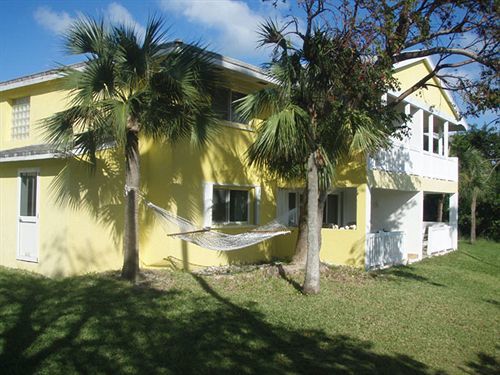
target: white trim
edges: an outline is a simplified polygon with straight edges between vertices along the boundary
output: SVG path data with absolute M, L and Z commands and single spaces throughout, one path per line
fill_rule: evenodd
M 261 69 L 257 67 L 239 60 L 221 55 L 215 54 L 212 58 L 213 63 L 218 66 L 228 70 L 243 74 L 249 77 L 268 83 L 272 83 L 272 80 Z M 16 79 L 0 82 L 0 92 L 6 91 L 53 80 L 64 77 L 62 73 L 53 69 L 34 74 L 20 77 Z M 84 68 L 84 62 L 74 64 L 66 66 L 80 70 Z
M 251 194 L 251 190 L 254 190 L 255 196 L 257 199 L 257 190 L 259 190 L 259 203 L 255 198 L 254 206 L 254 219 L 258 213 L 260 217 L 260 210 L 257 209 L 257 204 L 260 204 L 260 185 L 246 184 L 221 183 L 206 181 L 203 182 L 204 190 L 204 195 L 203 199 L 204 203 L 204 210 L 203 219 L 204 227 L 226 228 L 237 227 L 253 227 L 257 224 L 256 220 L 254 224 L 250 222 Z M 231 190 L 239 190 L 248 192 L 247 203 L 247 221 L 239 222 L 212 222 L 213 192 L 213 188 L 219 188 L 230 191 Z
M 273 82 L 269 78 L 262 70 L 255 66 L 233 58 L 228 57 L 220 55 L 214 58 L 215 64 L 232 71 L 238 72 L 243 74 L 263 81 L 269 83 Z
M 458 121 L 454 118 L 449 115 L 434 108 L 414 98 L 408 96 L 404 100 L 403 98 L 403 103 L 408 103 L 419 109 L 421 109 L 428 113 L 432 113 L 433 115 L 438 117 L 441 119 L 457 126 L 462 126 L 466 130 L 468 129 L 468 125 L 464 120 Z M 394 97 L 398 97 L 401 93 L 396 91 L 391 90 L 387 92 Z
M 435 68 L 435 65 L 429 55 L 424 57 L 416 58 L 407 60 L 397 63 L 393 65 L 394 70 L 398 70 L 405 67 L 416 63 L 423 60 L 425 65 L 426 64 L 428 69 L 432 72 Z M 444 94 L 446 99 L 449 103 L 457 119 L 461 117 L 458 111 L 458 107 L 452 96 L 449 92 L 449 86 L 438 77 L 433 77 L 438 81 Z M 468 125 L 464 118 L 457 124 L 464 126 L 465 130 L 468 130 Z M 450 122 L 456 123 L 456 119 Z
M 450 157 L 449 156 L 449 122 L 447 121 L 445 121 L 443 127 L 443 156 L 446 158 Z
M 428 130 L 427 134 L 428 138 L 428 152 L 432 154 L 436 154 L 434 152 L 434 117 L 432 113 L 428 115 Z
M 43 154 L 26 155 L 20 156 L 5 157 L 1 158 L 0 156 L 0 163 L 10 162 L 25 161 L 39 160 L 60 158 L 59 154 L 55 153 L 45 153 Z
M 16 252 L 16 260 L 37 263 L 39 262 L 39 220 L 40 198 L 40 168 L 35 167 L 33 168 L 21 168 L 17 170 L 17 197 L 16 214 L 15 216 L 17 224 L 17 232 L 16 239 L 17 237 Z M 21 173 L 36 173 L 36 257 L 32 258 L 20 255 L 20 220 L 21 216 L 20 213 L 21 191 Z
M 0 92 L 14 89 L 26 86 L 32 85 L 49 81 L 54 80 L 58 78 L 62 78 L 61 73 L 47 73 L 49 74 L 40 73 L 39 75 L 27 76 L 24 80 L 22 76 L 19 80 L 15 80 L 11 82 L 8 81 L 4 83 L 0 83 Z

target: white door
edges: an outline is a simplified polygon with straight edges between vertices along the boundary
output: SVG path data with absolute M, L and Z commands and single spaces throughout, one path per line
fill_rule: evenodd
M 17 257 L 21 260 L 36 262 L 38 261 L 38 219 L 39 221 L 38 207 L 39 173 L 35 170 L 24 170 L 19 172 L 19 195 L 18 228 L 18 246 Z

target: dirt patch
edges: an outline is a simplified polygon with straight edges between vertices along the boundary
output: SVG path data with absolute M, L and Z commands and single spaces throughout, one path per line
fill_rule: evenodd
M 175 282 L 175 278 L 170 270 L 166 269 L 141 269 L 140 271 L 139 278 L 135 286 L 139 288 L 150 288 L 163 291 L 173 289 Z M 108 271 L 102 273 L 103 276 L 118 280 L 121 280 L 121 271 Z
M 208 267 L 192 273 L 203 276 L 210 276 L 217 280 L 226 278 L 228 279 L 252 277 L 260 275 L 264 277 L 279 277 L 299 281 L 303 279 L 304 275 L 304 271 L 303 266 L 276 262 L 276 263 L 253 265 L 235 265 L 216 267 Z M 363 270 L 347 266 L 333 266 L 322 263 L 320 269 L 321 277 L 334 281 L 345 282 L 364 283 L 373 281 L 373 278 Z

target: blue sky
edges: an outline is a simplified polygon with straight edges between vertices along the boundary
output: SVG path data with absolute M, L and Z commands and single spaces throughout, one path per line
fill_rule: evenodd
M 7 0 L 0 0 L 0 81 L 6 80 L 56 67 L 60 62 L 65 64 L 78 61 L 78 58 L 65 56 L 62 46 L 61 35 L 71 22 L 81 14 L 104 18 L 116 22 L 136 25 L 139 31 L 144 28 L 149 15 L 156 14 L 163 16 L 170 27 L 170 34 L 173 39 L 179 38 L 186 41 L 201 41 L 217 52 L 255 64 L 259 64 L 267 60 L 266 52 L 255 48 L 257 36 L 255 31 L 259 23 L 267 17 L 279 17 L 289 12 L 288 5 L 280 4 L 279 9 L 275 9 L 271 3 L 258 0 L 248 1 L 216 0 L 196 0 L 192 1 L 174 0 L 140 0 L 101 1 L 93 0 L 81 1 L 69 0 L 65 1 Z
M 291 13 L 296 13 L 294 2 L 289 0 L 286 4 L 278 1 L 278 9 L 274 8 L 270 1 L 250 0 L 116 0 L 109 1 L 87 0 L 0 0 L 0 82 L 22 76 L 54 68 L 61 64 L 66 64 L 80 61 L 82 57 L 71 57 L 64 54 L 61 36 L 74 19 L 83 14 L 95 17 L 101 17 L 111 22 L 133 24 L 139 32 L 143 30 L 149 15 L 155 14 L 163 17 L 170 28 L 170 36 L 173 40 L 178 38 L 188 42 L 200 41 L 214 51 L 258 65 L 268 60 L 268 54 L 264 50 L 256 48 L 257 30 L 259 24 L 268 17 L 281 19 Z M 492 114 L 479 119 L 470 119 L 469 122 L 480 123 L 491 120 Z

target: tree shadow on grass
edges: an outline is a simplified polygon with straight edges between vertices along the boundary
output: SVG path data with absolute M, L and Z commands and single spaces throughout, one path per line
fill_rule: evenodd
M 463 371 L 469 374 L 492 375 L 496 375 L 500 374 L 500 363 L 497 358 L 487 354 L 481 352 L 477 354 L 477 358 L 478 357 L 476 361 L 472 361 L 467 363 L 467 368 L 462 368 Z
M 376 278 L 382 278 L 387 280 L 391 280 L 406 279 L 412 281 L 422 282 L 433 286 L 442 287 L 446 287 L 445 284 L 435 282 L 428 278 L 417 274 L 411 267 L 407 266 L 395 266 L 388 269 L 373 271 L 371 271 L 371 275 Z
M 430 374 L 431 370 L 424 364 L 404 355 L 376 354 L 371 343 L 344 335 L 327 336 L 323 331 L 295 329 L 269 323 L 254 305 L 238 305 L 217 293 L 203 277 L 193 276 L 200 287 L 180 290 L 161 291 L 146 287 L 136 288 L 109 277 L 91 276 L 52 280 L 0 269 L 0 361 L 3 373 L 12 374 L 47 373 L 55 374 L 90 373 L 139 374 L 243 373 L 248 374 Z
M 500 268 L 499 267 L 499 265 L 488 262 L 466 251 L 462 250 L 461 253 L 469 257 L 470 258 L 475 260 L 481 263 L 492 267 L 496 269 Z

